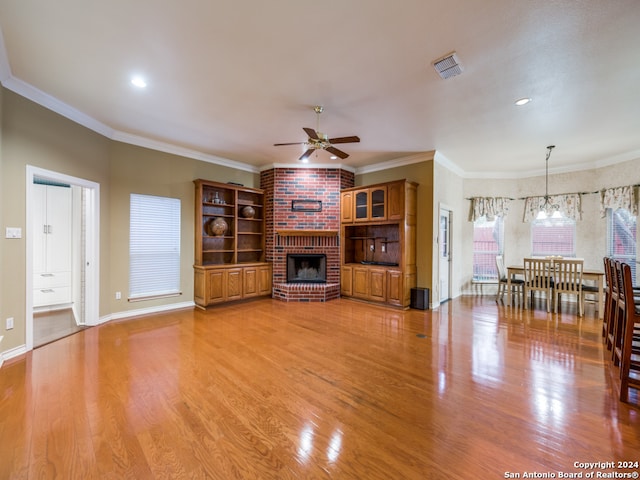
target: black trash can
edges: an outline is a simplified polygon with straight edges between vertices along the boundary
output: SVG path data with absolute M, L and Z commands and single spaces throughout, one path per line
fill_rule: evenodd
M 429 309 L 429 289 L 427 288 L 416 287 L 411 289 L 411 296 L 410 307 L 416 309 L 425 310 Z

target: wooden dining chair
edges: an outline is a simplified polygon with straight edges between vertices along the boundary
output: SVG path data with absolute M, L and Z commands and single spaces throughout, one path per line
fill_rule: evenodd
M 524 258 L 524 272 L 525 276 L 524 291 L 524 308 L 527 309 L 527 305 L 531 302 L 533 309 L 533 296 L 536 291 L 544 292 L 546 296 L 547 312 L 551 312 L 552 292 L 554 284 L 552 270 L 553 264 L 551 259 L 537 258 Z
M 503 300 L 504 294 L 508 285 L 507 270 L 504 263 L 504 258 L 501 254 L 496 257 L 496 265 L 499 277 L 498 290 L 496 301 Z M 524 280 L 520 278 L 512 278 L 511 281 L 512 294 L 517 293 L 519 297 L 524 297 Z
M 605 277 L 604 300 L 604 307 L 602 331 L 602 336 L 608 349 L 612 348 L 608 340 L 609 326 L 611 321 L 612 307 L 612 285 L 613 281 L 611 273 L 611 265 L 612 259 L 605 257 L 603 259 Z
M 622 263 L 620 267 L 622 280 L 621 294 L 625 300 L 624 318 L 620 320 L 621 326 L 620 331 L 622 335 L 621 341 L 616 343 L 615 352 L 620 368 L 620 400 L 624 402 L 628 401 L 629 388 L 634 388 L 640 391 L 640 348 L 638 345 L 638 329 L 640 329 L 640 309 L 636 304 L 634 300 L 634 293 L 631 268 L 628 264 Z
M 575 295 L 578 307 L 579 316 L 582 317 L 584 313 L 584 299 L 582 287 L 582 283 L 583 265 L 584 261 L 580 259 L 555 259 L 553 262 L 553 270 L 554 282 L 553 286 L 554 298 L 554 310 L 557 314 L 562 294 Z

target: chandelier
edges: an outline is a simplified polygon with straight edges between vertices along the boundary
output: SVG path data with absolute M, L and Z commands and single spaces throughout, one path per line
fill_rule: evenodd
M 556 216 L 560 214 L 559 209 L 560 208 L 558 204 L 553 204 L 550 199 L 548 191 L 548 176 L 549 178 L 548 167 L 549 159 L 552 151 L 555 147 L 555 145 L 547 146 L 547 152 L 545 162 L 546 162 L 545 171 L 545 188 L 544 203 L 541 207 L 536 219 L 545 219 L 550 215 Z

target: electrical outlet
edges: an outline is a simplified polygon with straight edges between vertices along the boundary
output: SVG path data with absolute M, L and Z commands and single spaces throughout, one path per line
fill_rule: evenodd
M 14 318 L 12 317 L 10 317 L 6 319 L 6 330 L 9 330 L 14 328 Z
M 381 246 L 381 252 L 384 253 L 386 252 L 386 244 L 383 243 Z
M 371 252 L 375 251 L 375 246 L 374 244 L 370 244 L 370 250 Z
M 115 298 L 116 300 L 120 300 L 121 298 L 121 292 L 117 291 L 119 292 L 115 292 Z

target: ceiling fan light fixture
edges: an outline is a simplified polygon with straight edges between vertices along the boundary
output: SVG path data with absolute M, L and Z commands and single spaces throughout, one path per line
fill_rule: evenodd
M 458 75 L 462 73 L 463 69 L 456 52 L 452 52 L 432 62 L 434 68 L 438 74 L 442 79 L 447 79 Z

